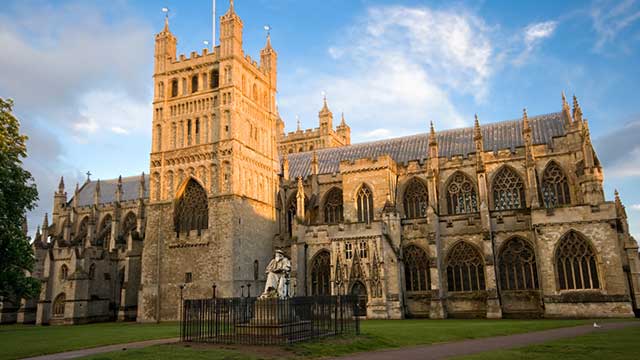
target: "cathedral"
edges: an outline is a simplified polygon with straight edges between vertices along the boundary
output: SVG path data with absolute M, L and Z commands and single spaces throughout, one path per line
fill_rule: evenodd
M 637 242 L 629 233 L 626 212 L 617 193 L 612 201 L 604 199 L 602 166 L 592 144 L 588 123 L 575 97 L 570 105 L 563 95 L 556 112 L 529 117 L 525 109 L 520 119 L 486 123 L 476 116 L 473 127 L 436 131 L 432 123 L 425 133 L 351 145 L 350 129 L 343 115 L 336 123 L 326 98 L 319 108 L 317 128 L 286 133 L 276 105 L 277 55 L 268 36 L 258 60 L 243 52 L 243 23 L 231 4 L 220 20 L 219 47 L 176 57 L 177 38 L 170 31 L 168 21 L 155 37 L 152 143 L 147 174 L 108 180 L 86 180 L 68 196 L 62 179 L 56 192 L 50 218 L 46 214 L 32 244 L 37 261 L 32 275 L 43 282 L 39 298 L 1 303 L 0 321 L 43 324 L 72 324 L 99 321 L 131 320 L 150 322 L 179 319 L 181 298 L 258 296 L 265 284 L 265 267 L 278 249 L 291 260 L 291 291 L 295 296 L 352 294 L 358 296 L 358 314 L 375 319 L 482 317 L 487 318 L 539 317 L 633 317 L 640 305 L 640 261 Z

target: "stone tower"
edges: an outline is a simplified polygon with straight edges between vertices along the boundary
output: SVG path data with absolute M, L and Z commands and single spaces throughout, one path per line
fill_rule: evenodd
M 176 38 L 171 34 L 167 21 L 162 32 L 156 36 L 155 94 L 153 104 L 153 138 L 150 159 L 150 195 L 147 219 L 147 235 L 143 249 L 142 282 L 139 299 L 139 321 L 177 320 L 181 292 L 185 298 L 199 298 L 211 296 L 214 283 L 219 296 L 239 296 L 250 283 L 252 293 L 257 294 L 265 280 L 262 270 L 272 254 L 272 242 L 275 231 L 275 194 L 278 188 L 277 127 L 277 113 L 275 107 L 277 55 L 268 38 L 258 63 L 242 51 L 242 22 L 236 13 L 231 0 L 229 9 L 220 19 L 220 44 L 211 53 L 204 49 L 200 55 L 194 51 L 187 59 L 183 54 L 176 58 Z

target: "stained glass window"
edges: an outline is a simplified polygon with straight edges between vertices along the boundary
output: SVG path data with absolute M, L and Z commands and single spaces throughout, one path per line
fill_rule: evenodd
M 495 210 L 521 209 L 525 207 L 525 199 L 524 184 L 520 176 L 513 170 L 508 167 L 503 167 L 497 174 L 493 182 L 493 192 L 494 206 Z
M 484 264 L 480 253 L 471 245 L 465 242 L 460 242 L 451 249 L 447 259 L 447 275 L 448 291 L 452 292 L 461 291 L 472 291 L 485 290 Z
M 324 219 L 326 223 L 333 224 L 343 222 L 343 195 L 342 190 L 337 188 L 332 188 L 329 192 L 326 197 L 324 205 Z
M 572 231 L 562 238 L 556 252 L 556 264 L 559 286 L 560 289 L 597 289 L 600 287 L 598 275 L 598 270 L 596 257 L 592 248 L 587 241 L 576 233 Z
M 499 276 L 501 289 L 506 290 L 523 290 L 538 289 L 539 287 L 537 274 L 536 259 L 534 250 L 527 241 L 521 238 L 513 238 L 504 245 L 499 257 Z
M 553 208 L 558 206 L 571 204 L 568 180 L 560 167 L 553 161 L 545 170 L 542 181 L 542 195 L 545 208 Z
M 193 179 L 189 179 L 184 186 L 176 201 L 174 212 L 174 221 L 176 234 L 187 232 L 193 230 L 197 230 L 199 235 L 202 229 L 208 229 L 208 200 L 206 191 Z
M 451 180 L 447 188 L 447 200 L 449 214 L 461 214 L 478 212 L 478 207 L 477 196 L 474 184 L 472 182 L 467 176 L 459 172 L 458 172 L 453 175 Z
M 406 217 L 410 219 L 415 218 L 426 217 L 427 202 L 428 200 L 427 189 L 423 182 L 413 177 L 408 184 L 404 194 L 404 208 Z
M 405 281 L 406 291 L 412 292 L 429 290 L 430 284 L 429 261 L 428 257 L 425 251 L 419 247 L 414 245 L 409 245 L 404 249 Z

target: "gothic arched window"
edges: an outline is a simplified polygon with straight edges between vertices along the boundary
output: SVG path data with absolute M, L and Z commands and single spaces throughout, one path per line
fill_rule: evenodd
M 200 143 L 200 120 L 197 118 L 196 117 L 195 124 L 195 143 L 198 144 Z
M 188 121 L 187 119 L 187 144 L 189 147 L 192 143 L 192 122 L 190 118 Z
M 370 189 L 366 185 L 362 185 L 357 194 L 356 201 L 358 221 L 359 222 L 371 223 L 373 220 L 373 195 Z
M 59 278 L 62 280 L 67 280 L 68 276 L 68 267 L 64 264 L 63 264 L 60 269 L 60 273 Z
M 525 197 L 524 184 L 520 176 L 515 171 L 510 168 L 505 166 L 498 172 L 493 181 L 493 191 L 494 209 L 499 210 L 520 209 L 525 207 Z
M 526 240 L 517 237 L 511 239 L 504 245 L 499 257 L 499 276 L 501 289 L 506 290 L 530 290 L 539 288 L 538 281 L 535 252 Z
M 98 232 L 96 236 L 96 246 L 108 246 L 110 239 L 111 241 L 111 236 L 112 218 L 110 214 L 107 214 L 103 219 L 99 228 Z
M 561 168 L 555 162 L 551 162 L 547 167 L 544 172 L 542 180 L 542 195 L 545 208 L 552 208 L 563 205 L 571 204 L 568 180 Z
M 189 179 L 182 187 L 179 191 L 175 205 L 174 212 L 174 218 L 175 230 L 178 235 L 182 232 L 188 232 L 191 230 L 197 230 L 199 236 L 202 229 L 208 229 L 208 200 L 206 191 L 193 179 Z
M 561 290 L 570 289 L 596 289 L 600 288 L 596 255 L 593 249 L 587 241 L 575 232 L 571 231 L 561 239 L 556 252 L 556 264 L 558 279 L 558 285 Z
M 123 239 L 125 242 L 127 238 L 128 240 L 129 235 L 137 229 L 137 220 L 136 215 L 132 212 L 128 212 L 123 222 L 122 228 L 122 232 L 124 239 Z
M 423 182 L 416 178 L 410 179 L 410 181 L 404 193 L 404 208 L 406 217 L 410 219 L 425 217 L 428 201 L 427 189 Z
M 174 97 L 178 96 L 178 81 L 177 79 L 173 79 L 171 83 L 171 96 Z
M 334 224 L 343 222 L 343 195 L 342 191 L 338 188 L 332 188 L 326 196 L 324 204 L 324 219 L 325 223 Z
M 448 291 L 452 292 L 461 291 L 472 291 L 485 290 L 484 263 L 480 254 L 473 246 L 463 241 L 461 241 L 452 248 L 447 258 L 447 277 Z
M 477 196 L 474 184 L 469 178 L 469 177 L 458 171 L 457 173 L 453 174 L 447 188 L 447 202 L 449 214 L 463 214 L 467 213 L 478 212 L 478 207 Z
M 171 126 L 171 143 L 172 149 L 176 149 L 177 145 L 177 126 L 175 122 L 173 122 Z
M 65 293 L 60 293 L 55 299 L 53 303 L 53 316 L 59 317 L 63 317 L 64 316 L 65 308 L 66 297 Z
M 430 288 L 430 281 L 429 260 L 425 251 L 419 247 L 414 245 L 409 245 L 404 249 L 405 281 L 406 292 L 428 291 Z
M 330 295 L 330 253 L 325 250 L 321 250 L 314 258 L 312 261 L 311 272 L 311 285 L 312 295 L 317 296 Z

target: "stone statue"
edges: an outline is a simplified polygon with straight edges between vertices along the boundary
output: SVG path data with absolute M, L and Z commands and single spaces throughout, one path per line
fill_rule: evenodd
M 266 282 L 264 291 L 260 297 L 261 298 L 285 298 L 290 295 L 288 290 L 289 276 L 291 269 L 291 263 L 281 250 L 276 250 L 274 260 L 273 258 L 267 266 L 265 272 L 267 275 Z

